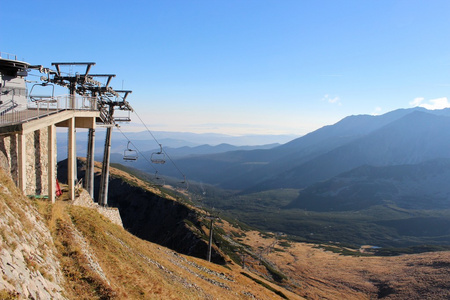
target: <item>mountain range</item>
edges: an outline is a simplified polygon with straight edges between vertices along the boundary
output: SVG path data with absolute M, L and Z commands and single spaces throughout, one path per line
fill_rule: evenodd
M 421 244 L 434 245 L 450 244 L 450 189 L 448 183 L 450 179 L 450 109 L 428 110 L 421 108 L 396 110 L 379 116 L 365 115 L 348 116 L 335 124 L 324 127 L 282 145 L 269 145 L 252 148 L 226 145 L 168 148 L 173 155 L 166 157 L 166 164 L 151 164 L 149 158 L 157 149 L 148 151 L 135 162 L 126 165 L 153 175 L 158 170 L 158 176 L 180 178 L 180 171 L 186 175 L 192 195 L 206 206 L 213 207 L 258 228 L 275 232 L 283 232 L 310 241 L 332 241 L 357 245 L 369 244 L 385 247 L 402 247 Z M 124 163 L 120 152 L 113 155 L 111 160 Z
M 185 170 L 192 181 L 200 181 L 205 185 L 210 199 L 205 200 L 208 204 L 235 216 L 253 226 L 275 232 L 284 232 L 308 240 L 327 242 L 332 241 L 354 245 L 370 244 L 385 247 L 405 247 L 415 245 L 446 245 L 450 244 L 450 164 L 450 109 L 432 110 L 414 108 L 396 110 L 380 116 L 360 115 L 347 117 L 333 125 L 326 126 L 278 147 L 246 151 L 236 151 L 175 159 L 176 165 Z M 211 191 L 211 186 L 227 189 L 229 194 Z
M 278 147 L 248 151 L 235 151 L 191 157 L 176 158 L 175 162 L 179 168 L 184 169 L 191 180 L 205 182 L 222 188 L 250 192 L 283 188 L 296 188 L 301 189 L 317 182 L 329 179 L 342 173 L 364 165 L 379 166 L 388 166 L 419 163 L 438 158 L 450 158 L 450 109 L 436 110 L 427 110 L 422 108 L 396 110 L 379 116 L 361 115 L 346 117 L 334 125 L 326 126 Z M 168 166 L 160 166 L 162 173 L 175 176 L 177 171 Z
M 151 132 L 151 135 L 148 131 L 136 132 L 121 132 L 114 130 L 112 135 L 111 154 L 117 154 L 114 158 L 116 162 L 120 162 L 119 158 L 128 147 L 138 151 L 145 155 L 160 151 L 158 143 L 160 143 L 166 152 L 175 157 L 186 156 L 196 154 L 205 154 L 220 153 L 229 151 L 244 150 L 265 149 L 272 148 L 291 140 L 297 136 L 291 135 L 251 135 L 233 136 L 222 134 L 200 134 L 185 132 Z M 58 147 L 58 162 L 67 158 L 67 130 L 62 130 L 57 133 Z M 102 161 L 105 138 L 105 130 L 101 128 L 96 129 L 95 150 L 96 160 Z M 87 141 L 88 136 L 87 131 L 79 130 L 76 137 L 77 143 L 77 156 L 86 157 Z M 158 140 L 153 139 L 152 134 Z
M 378 167 L 366 165 L 348 171 L 322 182 L 315 183 L 300 191 L 299 196 L 285 208 L 299 208 L 312 211 L 352 211 L 366 209 L 376 205 L 394 205 L 402 209 L 423 210 L 441 210 L 450 209 L 450 186 L 448 182 L 450 175 L 450 159 L 438 159 L 415 164 L 410 164 Z

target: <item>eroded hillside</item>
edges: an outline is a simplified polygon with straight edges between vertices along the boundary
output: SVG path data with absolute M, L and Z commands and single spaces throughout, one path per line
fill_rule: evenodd
M 284 235 L 247 230 L 224 220 L 216 222 L 215 247 L 226 262 L 225 266 L 207 262 L 138 238 L 98 213 L 95 209 L 76 206 L 61 199 L 52 205 L 47 200 L 30 200 L 23 196 L 5 174 L 1 173 L 0 197 L 1 231 L 1 261 L 0 298 L 69 299 L 293 299 L 373 299 L 377 298 L 394 299 L 444 299 L 450 297 L 450 252 L 441 252 L 391 257 L 375 257 L 365 249 L 359 251 L 340 247 L 291 242 Z M 121 177 L 132 186 L 153 190 L 152 186 L 124 172 L 112 169 L 113 177 Z M 155 189 L 155 193 L 189 209 L 195 214 L 195 208 Z M 208 232 L 206 224 L 200 222 L 200 230 Z M 199 230 L 195 225 L 187 223 L 192 231 Z
M 139 239 L 119 226 L 112 223 L 93 209 L 75 206 L 66 201 L 59 200 L 53 205 L 44 200 L 30 200 L 23 196 L 5 174 L 1 172 L 1 208 L 2 232 L 1 267 L 3 275 L 0 280 L 1 297 L 45 299 L 53 298 L 86 299 L 237 299 L 275 299 L 285 297 L 295 299 L 300 297 L 234 265 L 226 267 L 183 255 L 164 247 Z
M 36 299 L 61 299 L 64 292 L 64 278 L 52 237 L 44 221 L 30 201 L 18 190 L 5 172 L 0 168 L 0 268 L 2 272 L 0 279 L 0 299 L 9 298 L 13 299 L 17 297 Z

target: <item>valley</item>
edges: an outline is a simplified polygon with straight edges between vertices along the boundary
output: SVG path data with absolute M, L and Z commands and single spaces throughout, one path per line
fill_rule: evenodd
M 5 215 L 6 221 L 25 207 L 32 212 L 37 209 L 40 214 L 33 218 L 46 224 L 53 238 L 47 241 L 46 256 L 53 255 L 60 261 L 61 267 L 60 273 L 53 273 L 40 269 L 45 278 L 58 275 L 59 292 L 53 291 L 57 296 L 61 293 L 72 300 L 80 297 L 95 298 L 181 298 L 202 299 L 209 298 L 232 299 L 303 299 L 371 299 L 375 298 L 400 299 L 447 298 L 449 289 L 448 282 L 450 259 L 450 251 L 382 257 L 377 249 L 367 246 L 358 248 L 348 247 L 341 243 L 323 243 L 316 241 L 300 241 L 285 233 L 255 230 L 227 215 L 221 211 L 220 220 L 215 223 L 213 242 L 213 264 L 204 261 L 208 231 L 208 223 L 203 217 L 215 212 L 207 208 L 207 201 L 192 200 L 168 186 L 162 188 L 122 170 L 111 168 L 111 179 L 114 187 L 126 194 L 118 194 L 111 189 L 112 205 L 116 196 L 122 199 L 114 204 L 119 207 L 126 231 L 98 214 L 95 209 L 73 206 L 63 196 L 53 205 L 44 200 L 23 199 L 18 202 L 6 201 L 1 208 L 0 212 L 13 211 Z M 285 206 L 298 196 L 299 190 L 269 191 L 233 198 L 238 207 L 243 203 L 262 211 L 272 207 L 277 195 L 283 197 Z M 10 247 L 16 247 L 15 237 L 7 227 L 2 227 L 5 253 L 13 253 Z M 20 247 L 22 255 L 29 255 L 27 267 L 34 269 L 42 254 L 32 249 L 25 250 Z M 17 193 L 16 188 L 4 176 L 0 196 L 7 200 L 11 193 Z M 22 217 L 15 226 L 27 232 L 34 225 Z M 1 295 L 15 298 L 13 294 L 0 289 Z M 78 163 L 80 174 L 84 167 L 84 161 Z M 131 211 L 125 206 L 140 208 Z M 16 284 L 9 277 L 5 277 L 12 284 Z M 97 163 L 96 174 L 100 171 Z M 60 268 L 56 265 L 47 268 Z M 206 245 L 199 248 L 194 245 Z
M 383 257 L 365 256 L 357 250 L 349 250 L 345 256 L 340 253 L 334 253 L 335 249 L 331 247 L 322 247 L 316 244 L 291 242 L 285 243 L 278 242 L 271 252 L 267 255 L 267 259 L 275 263 L 280 269 L 285 274 L 299 286 L 297 290 L 299 294 L 308 299 L 374 299 L 378 298 L 393 299 L 421 299 L 425 298 L 444 299 L 449 297 L 448 267 L 450 260 L 450 252 L 439 252 L 391 257 Z M 266 248 L 274 242 L 275 238 L 261 238 L 261 233 L 251 231 L 245 239 L 246 243 L 251 243 L 255 247 Z M 289 245 L 284 248 L 280 245 Z
M 447 122 L 447 110 L 432 113 L 411 110 L 375 117 L 352 117 L 280 146 L 260 146 L 256 149 L 242 149 L 210 154 L 192 153 L 191 149 L 180 150 L 174 161 L 181 166 L 188 162 L 193 164 L 188 170 L 194 173 L 187 191 L 177 178 L 165 174 L 163 184 L 142 164 L 118 164 L 119 155 L 110 170 L 109 206 L 118 210 L 124 229 L 97 213 L 94 202 L 82 208 L 62 195 L 54 205 L 39 199 L 23 199 L 15 205 L 8 196 L 17 192 L 5 174 L 2 178 L 2 197 L 7 200 L 0 211 L 4 213 L 5 220 L 25 209 L 48 228 L 45 255 L 41 250 L 23 249 L 16 253 L 17 239 L 10 226 L 2 226 L 4 261 L 8 261 L 11 254 L 21 273 L 34 272 L 43 255 L 51 256 L 60 262 L 38 269 L 40 284 L 45 285 L 50 277 L 58 284 L 48 293 L 69 298 L 126 298 L 259 299 L 417 299 L 450 297 L 448 280 L 450 260 L 450 189 L 446 183 L 450 175 L 450 158 L 439 148 L 446 148 L 445 141 L 439 140 L 437 145 L 417 141 L 414 147 L 406 151 L 404 145 L 415 139 L 432 136 L 434 125 L 420 135 L 408 135 L 401 130 L 383 143 L 388 152 L 366 151 L 382 141 L 373 142 L 369 137 L 396 131 L 392 122 L 405 122 L 404 118 L 437 122 L 440 131 Z M 22 290 L 18 295 L 11 292 L 11 287 L 18 284 L 8 266 L 4 265 L 5 275 L 0 296 L 35 295 L 39 290 Z M 205 261 L 210 231 L 210 217 L 216 218 L 212 238 L 211 263 Z M 61 183 L 67 182 L 67 160 L 58 162 L 58 178 Z M 86 168 L 86 159 L 77 160 L 77 174 L 82 179 Z M 7 222 L 30 229 L 30 221 L 14 218 Z M 101 165 L 96 162 L 94 182 L 99 186 Z M 371 124 L 366 128 L 354 125 L 355 121 Z M 308 170 L 315 175 L 307 180 L 302 179 Z M 344 167 L 350 160 L 353 166 Z
M 75 2 L 45 1 L 1 1 L 0 96 L 0 300 L 135 300 L 375 300 L 431 300 L 450 299 L 450 98 L 449 93 L 450 1 L 424 1 L 195 1 Z
M 249 150 L 244 149 L 208 154 L 179 154 L 173 159 L 179 168 L 187 171 L 193 201 L 200 205 L 217 208 L 224 215 L 235 217 L 248 224 L 264 230 L 286 233 L 301 241 L 342 243 L 357 248 L 361 245 L 371 244 L 386 248 L 402 248 L 401 252 L 417 251 L 417 246 L 426 249 L 441 249 L 450 246 L 450 189 L 447 183 L 450 175 L 450 135 L 450 109 L 428 110 L 422 108 L 396 110 L 379 116 L 360 115 L 347 117 L 333 125 L 329 125 L 279 146 Z M 158 172 L 170 180 L 171 176 L 177 175 L 171 164 L 159 166 Z M 139 174 L 153 174 L 146 164 L 126 164 L 128 170 L 136 168 L 144 172 Z M 416 250 L 404 250 L 409 247 L 416 247 Z M 120 162 L 120 156 L 115 161 Z

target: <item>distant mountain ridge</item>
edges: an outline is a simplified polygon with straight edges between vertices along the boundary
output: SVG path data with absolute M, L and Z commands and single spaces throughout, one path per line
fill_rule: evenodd
M 246 151 L 239 151 L 177 159 L 176 163 L 187 172 L 188 178 L 216 185 L 223 188 L 252 192 L 280 188 L 303 188 L 318 181 L 322 181 L 362 165 L 381 166 L 420 163 L 430 159 L 450 157 L 450 153 L 444 150 L 450 148 L 450 109 L 436 110 L 427 110 L 422 108 L 396 110 L 379 116 L 361 115 L 347 117 L 333 125 L 326 126 L 278 147 L 269 149 Z M 169 169 L 163 171 L 171 174 Z
M 415 164 L 377 167 L 365 165 L 341 174 L 323 182 L 313 184 L 300 192 L 298 198 L 291 202 L 286 208 L 298 208 L 315 211 L 348 211 L 366 209 L 375 205 L 394 205 L 401 208 L 421 210 L 440 209 L 450 209 L 450 186 L 448 182 L 450 175 L 450 159 L 438 159 Z
M 327 179 L 362 165 L 384 166 L 419 163 L 436 158 L 450 158 L 450 152 L 446 149 L 450 149 L 450 117 L 417 111 L 413 111 L 409 114 L 363 136 L 321 155 L 285 172 L 269 182 L 262 182 L 263 186 L 288 187 L 301 188 L 318 181 Z
M 211 154 L 223 153 L 227 152 L 236 151 L 246 151 L 258 149 L 268 149 L 273 148 L 280 145 L 278 144 L 272 144 L 257 146 L 236 146 L 228 144 L 221 144 L 215 146 L 207 145 L 203 145 L 192 147 L 187 146 L 178 148 L 164 148 L 165 153 L 170 154 L 170 159 L 174 159 L 186 157 L 193 157 Z M 145 161 L 151 159 L 152 154 L 160 151 L 160 149 L 153 149 L 153 150 L 141 152 L 142 153 L 136 152 L 137 157 L 137 161 L 142 162 L 135 166 L 128 160 L 127 165 L 143 170 L 148 170 L 149 166 Z M 124 164 L 124 152 L 120 152 L 118 153 L 111 153 L 111 162 Z M 100 161 L 103 157 L 102 154 L 96 156 L 96 160 Z M 169 160 L 169 158 L 165 158 L 163 159 Z M 131 146 L 132 150 L 134 148 Z
M 157 132 L 152 132 L 162 146 L 175 156 L 183 156 L 193 154 L 208 154 L 239 150 L 265 149 L 274 147 L 298 137 L 294 135 L 251 135 L 233 136 L 222 134 L 200 134 L 185 132 Z M 122 153 L 127 147 L 128 140 L 132 142 L 132 146 L 137 148 L 141 152 L 153 151 L 159 147 L 149 132 L 145 131 L 137 132 L 123 132 L 113 131 L 111 149 L 111 153 Z M 67 132 L 57 132 L 58 146 L 58 161 L 67 158 Z M 77 132 L 77 156 L 86 156 L 87 142 L 87 132 Z M 105 132 L 102 128 L 96 129 L 95 152 L 97 156 L 102 156 L 105 139 Z
M 237 146 L 229 144 L 224 143 L 217 145 L 213 146 L 205 144 L 203 145 L 193 147 L 187 146 L 176 148 L 168 147 L 163 149 L 170 154 L 171 157 L 179 157 L 200 155 L 223 153 L 231 151 L 245 150 L 246 151 L 260 149 L 270 149 L 276 147 L 280 145 L 279 143 L 268 144 L 264 145 L 246 146 Z M 150 154 L 156 151 L 159 151 L 159 149 L 154 149 L 149 151 L 143 152 L 143 154 L 152 155 Z

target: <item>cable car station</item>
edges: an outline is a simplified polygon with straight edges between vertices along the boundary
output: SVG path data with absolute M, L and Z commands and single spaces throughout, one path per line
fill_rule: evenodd
M 95 131 L 98 126 L 106 127 L 106 133 L 101 182 L 98 203 L 103 206 L 107 206 L 107 198 L 112 127 L 118 122 L 130 121 L 129 117 L 115 119 L 114 110 L 133 111 L 126 98 L 132 91 L 124 90 L 114 90 L 110 85 L 111 79 L 116 75 L 108 74 L 89 74 L 90 70 L 96 64 L 92 62 L 62 62 L 52 63 L 53 69 L 20 61 L 13 55 L 0 53 L 0 150 L 0 162 L 2 167 L 9 170 L 18 187 L 27 195 L 47 195 L 50 201 L 55 202 L 56 176 L 56 127 L 64 127 L 68 129 L 68 177 L 69 199 L 75 199 L 75 187 L 78 182 L 76 164 L 76 128 L 87 128 L 88 132 L 87 168 L 84 183 L 87 191 L 93 198 L 94 168 L 94 153 Z M 34 84 L 28 95 L 25 80 L 29 70 L 38 70 L 42 75 L 41 82 Z M 85 67 L 84 73 L 64 73 L 62 69 L 75 66 Z M 69 95 L 56 96 L 54 91 L 55 85 L 68 88 Z M 96 81 L 95 77 L 106 77 L 106 84 Z M 45 94 L 38 94 L 45 90 Z

